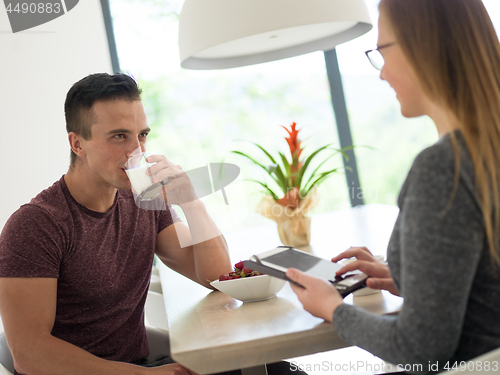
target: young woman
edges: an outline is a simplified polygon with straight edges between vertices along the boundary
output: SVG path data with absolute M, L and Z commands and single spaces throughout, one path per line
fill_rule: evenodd
M 395 89 L 404 117 L 428 115 L 435 123 L 440 139 L 416 157 L 398 198 L 399 214 L 387 251 L 388 266 L 377 263 L 367 248 L 351 248 L 331 260 L 354 257 L 358 259 L 340 270 L 339 275 L 358 268 L 372 277 L 367 280 L 368 287 L 385 289 L 404 298 L 404 304 L 399 316 L 376 316 L 356 307 L 344 304 L 339 294 L 327 283 L 291 269 L 286 274 L 306 288 L 293 287 L 305 309 L 315 315 L 333 323 L 339 335 L 348 342 L 365 349 L 389 362 L 426 372 L 467 361 L 500 346 L 500 45 L 492 23 L 481 0 L 381 0 L 380 10 L 378 49 L 366 52 L 374 66 L 381 69 L 381 79 L 385 80 Z

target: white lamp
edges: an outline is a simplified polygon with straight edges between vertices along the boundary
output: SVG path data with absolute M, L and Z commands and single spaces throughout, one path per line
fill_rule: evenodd
M 336 45 L 355 38 L 371 30 L 372 25 L 368 10 L 364 0 L 185 0 L 179 21 L 179 48 L 182 67 L 190 69 L 218 69 L 238 67 L 277 60 L 321 50 L 332 50 Z

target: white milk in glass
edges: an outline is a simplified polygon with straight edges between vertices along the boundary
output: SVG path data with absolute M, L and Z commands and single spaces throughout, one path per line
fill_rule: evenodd
M 142 193 L 145 189 L 153 185 L 152 177 L 146 174 L 146 172 L 149 166 L 150 165 L 146 164 L 139 167 L 125 170 L 134 190 L 138 195 Z

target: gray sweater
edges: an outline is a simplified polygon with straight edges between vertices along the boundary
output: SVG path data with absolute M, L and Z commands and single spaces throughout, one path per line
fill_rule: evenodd
M 457 361 L 466 361 L 500 346 L 500 270 L 492 265 L 486 239 L 482 216 L 474 191 L 474 174 L 472 164 L 459 133 L 455 132 L 461 148 L 461 163 L 458 190 L 450 209 L 442 216 L 451 194 L 454 182 L 455 166 L 452 142 L 449 134 L 433 145 L 422 151 L 416 158 L 401 190 L 398 200 L 400 211 L 389 244 L 387 253 L 388 263 L 395 282 L 404 300 L 404 305 L 398 316 L 377 316 L 355 306 L 343 305 L 336 309 L 333 319 L 336 330 L 343 339 L 352 344 L 360 347 L 393 364 L 401 364 L 420 371 L 417 365 L 421 364 L 424 373 L 429 372 L 429 365 L 438 362 L 440 369 L 448 363 L 449 368 Z

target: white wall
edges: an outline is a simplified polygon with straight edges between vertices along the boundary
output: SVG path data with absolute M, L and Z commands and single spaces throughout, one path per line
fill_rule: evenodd
M 69 164 L 69 147 L 65 130 L 64 109 L 65 96 L 71 85 L 88 74 L 99 72 L 112 72 L 110 57 L 100 2 L 99 0 L 82 0 L 68 13 L 50 22 L 19 33 L 12 33 L 3 4 L 0 7 L 0 231 L 12 213 L 29 200 L 57 180 L 67 171 Z

